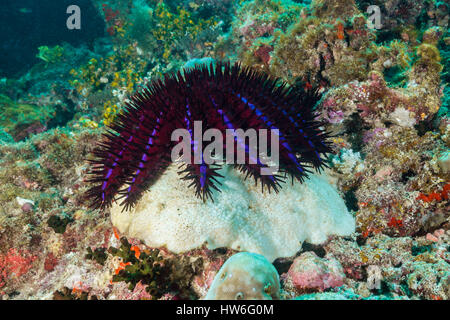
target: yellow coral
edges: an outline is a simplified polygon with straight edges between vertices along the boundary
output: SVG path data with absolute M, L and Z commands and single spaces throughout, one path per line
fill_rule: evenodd
M 119 110 L 118 106 L 110 101 L 109 99 L 104 105 L 104 110 L 103 119 L 102 121 L 104 125 L 110 125 L 113 121 L 115 117 Z
M 419 46 L 417 50 L 417 55 L 422 59 L 425 61 L 431 61 L 438 62 L 442 59 L 441 58 L 439 51 L 435 45 L 429 44 L 424 43 Z
M 189 34 L 194 40 L 198 35 L 199 33 L 206 29 L 217 25 L 218 23 L 212 18 L 206 20 L 204 19 L 194 19 L 193 15 L 188 11 L 178 6 L 175 13 L 170 12 L 168 7 L 163 2 L 159 2 L 153 13 L 153 17 L 155 21 L 155 26 L 151 31 L 154 38 L 162 42 L 163 46 L 163 51 L 162 58 L 167 61 L 168 61 L 176 40 Z
M 94 128 L 98 128 L 98 123 L 87 118 L 83 117 L 81 117 L 78 122 L 79 122 L 82 127 L 96 129 Z

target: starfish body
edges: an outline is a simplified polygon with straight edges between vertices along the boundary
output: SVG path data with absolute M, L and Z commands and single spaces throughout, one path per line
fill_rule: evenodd
M 310 167 L 319 170 L 325 165 L 324 154 L 331 151 L 327 140 L 328 134 L 320 128 L 324 124 L 314 119 L 313 107 L 320 98 L 317 91 L 311 90 L 305 93 L 299 93 L 289 88 L 280 80 L 271 78 L 267 75 L 236 64 L 218 63 L 209 66 L 203 65 L 175 74 L 166 75 L 163 79 L 154 81 L 141 91 L 133 95 L 122 113 L 118 115 L 94 150 L 89 181 L 93 185 L 86 193 L 93 207 L 104 208 L 110 206 L 113 201 L 121 199 L 125 210 L 133 206 L 170 163 L 172 148 L 180 141 L 172 141 L 171 137 L 174 130 L 182 128 L 187 130 L 191 136 L 191 161 L 186 161 L 180 173 L 183 179 L 190 181 L 196 195 L 205 201 L 212 196 L 212 189 L 220 190 L 220 180 L 222 176 L 216 172 L 220 166 L 216 163 L 209 164 L 202 160 L 194 161 L 193 156 L 199 152 L 194 133 L 194 123 L 201 120 L 203 133 L 210 128 L 218 129 L 226 138 L 226 130 L 253 129 L 279 130 L 279 172 L 262 176 L 261 169 L 268 166 L 260 158 L 259 149 L 253 162 L 249 161 L 252 156 L 245 141 L 234 139 L 234 150 L 245 149 L 245 164 L 235 164 L 236 169 L 243 171 L 247 177 L 253 177 L 256 183 L 260 181 L 263 189 L 278 191 L 288 175 L 301 182 L 310 172 Z

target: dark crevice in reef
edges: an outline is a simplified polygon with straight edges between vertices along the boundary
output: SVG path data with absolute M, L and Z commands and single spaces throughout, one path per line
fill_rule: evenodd
M 293 262 L 295 258 L 301 255 L 302 253 L 307 252 L 314 252 L 318 257 L 323 258 L 324 258 L 326 254 L 326 250 L 320 245 L 317 245 L 309 243 L 305 241 L 306 242 L 303 242 L 301 250 L 298 251 L 295 256 L 286 258 L 279 258 L 274 261 L 273 264 L 277 271 L 279 275 L 288 272 L 289 269 Z
M 226 254 L 228 250 L 226 247 L 219 247 L 221 248 L 217 248 L 213 250 L 216 253 L 222 255 Z
M 306 242 L 304 242 L 302 246 L 302 253 L 305 252 L 311 251 L 315 253 L 318 257 L 322 258 L 325 257 L 326 253 L 325 249 L 320 245 L 317 245 Z
M 414 245 L 413 245 L 411 249 L 411 252 L 413 256 L 417 256 L 418 255 L 426 252 L 430 252 L 431 250 L 431 245 L 418 246 Z
M 416 174 L 415 172 L 410 169 L 406 172 L 403 172 L 401 176 L 401 181 L 402 183 L 406 183 L 408 182 L 410 178 L 414 177 Z
M 363 134 L 365 129 L 369 129 L 364 124 L 363 120 L 359 112 L 354 112 L 349 118 L 344 121 L 344 125 L 346 129 L 345 133 L 348 134 L 348 140 L 351 144 L 351 148 L 356 152 L 361 152 L 364 145 L 363 138 Z M 360 155 L 363 156 L 363 154 Z
M 434 115 L 422 121 L 421 121 L 415 125 L 414 126 L 419 136 L 421 137 L 426 134 L 426 133 L 431 131 L 438 132 L 438 118 L 437 114 L 434 114 Z
M 47 129 L 52 129 L 58 127 L 62 127 L 67 126 L 68 122 L 72 121 L 76 113 L 76 105 L 71 99 L 67 98 L 67 94 L 62 91 L 65 90 L 60 88 L 56 89 L 54 90 L 58 90 L 59 95 L 63 100 L 63 104 L 56 105 L 55 109 L 55 113 L 54 115 L 47 124 Z
M 66 216 L 62 218 L 56 215 L 54 215 L 49 218 L 47 223 L 49 227 L 50 227 L 57 233 L 62 234 L 65 232 L 67 225 L 74 221 L 72 217 L 68 216 Z
M 355 211 L 355 212 L 359 210 L 358 201 L 357 196 L 356 198 L 355 192 L 357 189 L 357 187 L 352 187 L 351 189 L 344 193 L 344 201 L 346 206 L 349 211 Z
M 288 272 L 289 269 L 293 262 L 293 258 L 277 258 L 273 263 L 273 264 L 277 271 L 279 275 L 282 275 L 284 273 Z
M 358 235 L 357 239 L 356 240 L 356 241 L 358 245 L 359 246 L 363 246 L 365 245 L 367 241 L 367 237 L 361 236 L 363 235 Z
M 403 89 L 406 85 L 407 75 L 405 71 L 399 66 L 394 66 L 390 68 L 386 68 L 383 70 L 383 74 L 384 78 L 388 84 L 388 86 L 393 88 L 398 87 L 402 87 Z

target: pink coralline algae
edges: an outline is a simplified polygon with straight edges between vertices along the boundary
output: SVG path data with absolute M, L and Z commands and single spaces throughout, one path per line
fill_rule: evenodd
M 200 275 L 195 276 L 193 280 L 193 287 L 199 296 L 204 297 L 211 285 L 216 275 L 226 260 L 219 258 L 218 259 L 208 262 L 207 263 Z
M 36 258 L 36 257 L 24 250 L 19 250 L 12 248 L 4 255 L 0 255 L 0 288 L 4 287 L 9 279 L 13 277 L 18 278 L 27 273 L 31 267 L 31 265 Z
M 285 288 L 289 288 L 300 294 L 317 291 L 323 291 L 329 288 L 341 287 L 344 283 L 345 275 L 342 267 L 339 262 L 332 257 L 319 258 L 317 255 L 312 252 L 306 252 L 295 259 L 287 274 L 282 275 L 282 280 L 284 278 Z
M 120 299 L 127 300 L 151 300 L 151 298 L 152 298 L 150 294 L 146 292 L 146 285 L 144 285 L 140 282 L 139 282 L 131 293 L 127 293 Z
M 277 26 L 277 25 L 272 22 L 268 23 L 261 22 L 257 21 L 252 21 L 252 22 L 244 26 L 240 29 L 240 33 L 243 35 L 246 40 L 251 41 L 255 39 L 264 35 L 270 34 L 271 35 L 274 31 Z
M 426 239 L 433 242 L 439 242 L 442 236 L 443 237 L 445 233 L 445 230 L 443 229 L 439 229 L 435 231 L 433 232 L 435 233 L 429 233 L 426 235 Z
M 366 144 L 370 142 L 371 141 L 376 141 L 374 145 L 377 149 L 378 148 L 383 144 L 387 142 L 387 139 L 384 133 L 386 130 L 386 128 L 375 128 L 375 129 L 365 132 L 363 136 L 363 142 Z
M 254 54 L 259 58 L 260 58 L 263 63 L 267 65 L 268 65 L 271 59 L 270 52 L 274 51 L 273 50 L 273 46 L 265 45 L 263 45 L 257 49 Z
M 47 256 L 44 263 L 44 267 L 45 271 L 46 271 L 50 272 L 54 270 L 54 269 L 58 263 L 58 259 L 54 256 L 54 254 L 50 252 Z
M 338 110 L 336 111 L 331 111 L 325 116 L 324 117 L 327 121 L 333 124 L 341 123 L 344 119 L 344 114 L 342 111 Z
M 341 110 L 340 109 L 340 104 L 338 104 L 336 100 L 333 96 L 328 96 L 330 97 L 325 98 L 322 104 L 322 108 L 321 117 L 323 119 L 329 123 L 333 124 L 337 124 L 342 123 L 342 122 L 345 118 L 346 114 Z

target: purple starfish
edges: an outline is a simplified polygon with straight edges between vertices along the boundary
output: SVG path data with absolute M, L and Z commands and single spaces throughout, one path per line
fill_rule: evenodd
M 238 64 L 217 63 L 209 66 L 204 65 L 176 74 L 166 75 L 164 79 L 155 81 L 139 92 L 132 96 L 123 113 L 119 114 L 93 152 L 94 159 L 90 160 L 92 167 L 88 181 L 95 184 L 86 192 L 92 207 L 103 208 L 110 206 L 114 200 L 122 199 L 125 211 L 134 205 L 171 162 L 171 151 L 179 141 L 171 141 L 171 135 L 174 130 L 182 128 L 188 130 L 191 136 L 192 158 L 198 153 L 193 131 L 195 121 L 201 121 L 203 132 L 212 128 L 218 129 L 226 138 L 226 130 L 249 129 L 279 130 L 279 173 L 262 175 L 260 170 L 268 166 L 258 158 L 252 162 L 247 142 L 235 139 L 233 152 L 245 148 L 245 164 L 235 164 L 235 167 L 245 173 L 246 177 L 253 177 L 256 184 L 259 180 L 262 186 L 277 191 L 288 175 L 301 182 L 308 175 L 310 166 L 319 171 L 322 166 L 326 166 L 323 155 L 331 151 L 327 140 L 328 134 L 319 128 L 324 124 L 315 120 L 313 108 L 319 99 L 317 91 L 311 90 L 305 93 L 300 93 L 287 87 L 283 82 Z M 191 158 L 184 166 L 182 179 L 190 180 L 197 196 L 205 200 L 212 197 L 212 189 L 219 190 L 221 175 L 216 172 L 221 166 L 204 162 L 196 163 Z M 230 150 L 223 150 L 223 156 Z M 256 155 L 261 156 L 258 149 Z

